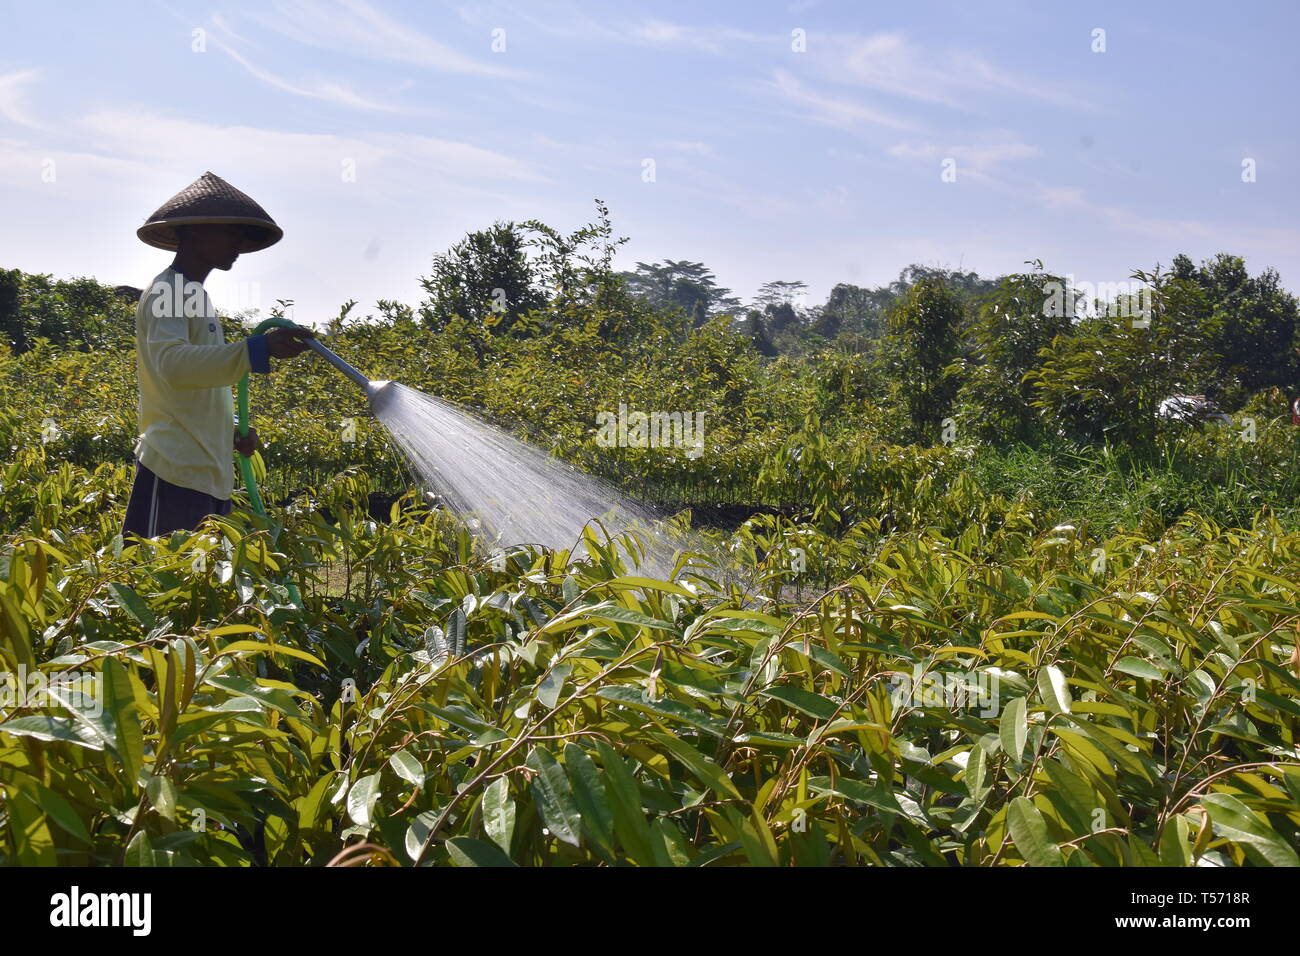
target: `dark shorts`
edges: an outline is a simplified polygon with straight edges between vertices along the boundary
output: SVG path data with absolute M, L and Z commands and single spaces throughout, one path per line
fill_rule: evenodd
M 230 500 L 223 500 L 204 493 L 172 484 L 159 478 L 137 460 L 134 482 L 127 508 L 122 533 L 148 537 L 167 535 L 177 530 L 193 530 L 207 515 L 229 515 L 232 506 Z

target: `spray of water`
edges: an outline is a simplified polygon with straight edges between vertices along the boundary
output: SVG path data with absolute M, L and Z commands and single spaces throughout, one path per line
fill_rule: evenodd
M 609 534 L 634 530 L 647 548 L 641 567 L 662 577 L 672 573 L 674 548 L 659 522 L 658 513 L 618 492 L 613 486 L 514 438 L 501 429 L 452 404 L 396 383 L 373 383 L 369 390 L 374 414 L 392 436 L 427 490 L 440 496 L 451 510 L 462 515 L 491 546 L 534 544 L 556 549 L 581 547 L 583 528 L 596 519 Z

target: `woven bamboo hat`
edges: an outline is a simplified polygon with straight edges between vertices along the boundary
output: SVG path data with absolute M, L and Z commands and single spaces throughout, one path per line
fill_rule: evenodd
M 138 237 L 148 245 L 175 252 L 180 246 L 176 226 L 207 224 L 239 224 L 256 227 L 260 232 L 255 235 L 253 229 L 238 250 L 242 253 L 257 251 L 273 245 L 283 237 L 283 231 L 257 202 L 219 177 L 209 171 L 170 199 L 151 215 L 137 231 Z

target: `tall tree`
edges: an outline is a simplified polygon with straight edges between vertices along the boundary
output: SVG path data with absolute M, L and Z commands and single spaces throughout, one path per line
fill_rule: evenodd
M 112 288 L 89 278 L 58 280 L 46 274 L 25 274 L 17 270 L 0 270 L 0 340 L 4 341 L 16 352 L 21 353 L 33 347 L 37 338 L 44 338 L 57 345 L 68 345 L 85 351 L 120 347 L 132 341 L 134 332 L 129 316 L 135 306 L 135 301 L 127 301 Z
M 902 296 L 915 285 L 924 281 L 937 282 L 947 287 L 968 303 L 992 290 L 998 280 L 981 278 L 977 273 L 924 265 L 914 263 L 904 268 L 889 288 L 896 296 Z
M 524 232 L 513 223 L 497 222 L 488 229 L 470 233 L 447 252 L 434 258 L 431 275 L 419 280 L 428 297 L 420 305 L 418 311 L 425 324 L 436 330 L 444 328 L 456 316 L 477 327 L 499 334 L 507 332 L 521 316 L 546 306 L 549 298 L 540 287 L 535 270 L 526 253 Z
M 566 319 L 575 319 L 578 311 L 584 308 L 607 311 L 625 306 L 626 288 L 621 276 L 612 270 L 612 260 L 619 247 L 628 242 L 628 237 L 615 237 L 608 206 L 601 200 L 596 198 L 597 218 L 567 235 L 538 220 L 528 220 L 522 226 L 530 235 L 526 243 L 536 251 L 538 272 L 543 285 L 551 292 L 554 311 Z
M 884 332 L 884 316 L 897 297 L 888 287 L 870 289 L 844 283 L 835 284 L 822 308 L 820 322 L 813 329 L 829 338 L 843 333 L 869 339 L 879 338 Z
M 1214 383 L 1219 359 L 1213 349 L 1213 310 L 1207 307 L 1205 290 L 1193 280 L 1157 271 L 1150 273 L 1135 271 L 1132 276 L 1151 292 L 1149 316 L 1140 319 L 1133 309 L 1101 308 L 1052 340 L 1040 353 L 1038 366 L 1026 377 L 1034 389 L 1035 403 L 1059 433 L 1077 440 L 1147 442 L 1155 436 L 1157 410 L 1162 399 L 1179 393 L 1210 394 L 1207 385 Z
M 888 333 L 883 354 L 896 400 L 906 411 L 911 441 L 932 443 L 939 438 L 940 421 L 952 414 L 957 382 L 946 370 L 957 355 L 965 313 L 961 297 L 938 278 L 925 278 L 910 287 L 899 303 L 888 315 Z
M 1186 255 L 1178 255 L 1172 263 L 1171 278 L 1192 282 L 1205 292 L 1205 298 L 1196 305 L 1195 323 L 1206 332 L 1205 346 L 1215 354 L 1217 367 L 1212 381 L 1204 383 L 1203 391 L 1231 406 L 1239 404 L 1246 395 L 1269 386 L 1298 387 L 1296 353 L 1299 320 L 1296 298 L 1281 288 L 1278 273 L 1270 268 L 1255 277 L 1249 276 L 1243 258 L 1222 253 L 1196 267 Z
M 697 328 L 712 316 L 732 313 L 739 308 L 739 300 L 732 295 L 730 289 L 718 286 L 714 274 L 702 263 L 680 260 L 666 260 L 662 263 L 638 263 L 635 271 L 622 273 L 629 291 L 661 309 L 679 309 L 690 318 L 692 327 Z
M 801 281 L 773 281 L 762 284 L 754 298 L 754 305 L 761 309 L 765 309 L 778 305 L 795 305 L 795 300 L 803 295 L 807 289 L 807 284 Z
M 1039 351 L 1049 346 L 1057 335 L 1066 336 L 1072 331 L 1072 318 L 1065 310 L 1048 308 L 1048 282 L 1064 283 L 1061 279 L 1039 271 L 1002 277 L 994 291 L 983 299 L 967 334 L 971 353 L 964 363 L 967 367 L 958 398 L 960 427 L 971 429 L 988 441 L 1031 441 L 1042 417 L 1033 404 L 1034 390 L 1024 377 L 1039 365 Z

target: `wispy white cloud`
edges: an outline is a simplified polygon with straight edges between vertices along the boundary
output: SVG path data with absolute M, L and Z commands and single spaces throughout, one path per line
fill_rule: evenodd
M 510 20 L 520 22 L 548 36 L 578 42 L 618 42 L 627 40 L 627 33 L 592 17 L 571 2 L 555 2 L 551 0 L 533 0 L 525 4 L 502 4 L 500 9 Z M 476 8 L 473 15 L 482 23 L 482 11 Z
M 277 89 L 299 96 L 330 102 L 343 107 L 375 112 L 401 112 L 400 107 L 368 99 L 356 93 L 349 87 L 343 84 L 329 81 L 317 80 L 310 87 L 296 84 L 256 65 L 228 44 L 213 36 L 210 42 L 234 60 L 257 79 Z
M 886 32 L 867 35 L 810 32 L 807 39 L 809 54 L 801 58 L 800 74 L 783 68 L 776 71 L 772 81 L 759 85 L 788 105 L 799 107 L 814 122 L 846 129 L 875 125 L 905 130 L 918 130 L 934 124 L 904 117 L 861 100 L 862 91 L 928 106 L 937 106 L 969 112 L 982 112 L 988 99 L 1004 95 L 1087 111 L 1095 109 L 1087 100 L 1043 80 L 1001 68 L 973 51 L 928 49 L 919 46 L 900 33 Z
M 484 76 L 519 77 L 521 73 L 491 60 L 487 36 L 483 38 L 484 57 L 470 55 L 431 37 L 414 27 L 377 9 L 362 0 L 279 0 L 270 11 L 258 11 L 248 15 L 260 25 L 306 45 L 335 52 L 378 60 L 411 64 L 444 72 Z
M 163 114 L 118 109 L 93 112 L 78 123 L 101 153 L 131 158 L 156 156 L 164 143 L 170 164 L 184 169 L 240 169 L 283 182 L 299 182 L 325 189 L 344 182 L 342 173 L 346 161 L 356 170 L 356 180 L 384 193 L 436 192 L 453 182 L 543 181 L 543 177 L 530 165 L 506 155 L 462 142 L 412 134 L 379 133 L 362 136 L 285 132 L 249 126 L 210 124 Z
M 855 99 L 815 91 L 788 70 L 779 69 L 774 72 L 772 80 L 758 84 L 760 88 L 776 94 L 784 103 L 797 109 L 806 118 L 817 123 L 852 130 L 868 126 L 881 126 L 901 130 L 918 130 L 917 125 L 913 122 L 863 104 Z
M 251 42 L 248 37 L 241 35 L 233 29 L 224 15 L 218 11 L 214 11 L 210 15 L 211 22 L 228 35 L 241 42 Z
M 651 19 L 643 21 L 632 26 L 629 31 L 630 37 L 651 46 L 668 49 L 692 49 L 717 55 L 723 51 L 723 47 L 701 30 L 660 20 Z
M 38 78 L 38 70 L 23 70 L 0 75 L 0 116 L 15 124 L 39 129 L 41 124 L 31 118 L 26 101 L 26 88 Z
M 716 156 L 713 147 L 706 143 L 697 141 L 660 140 L 657 145 L 666 149 L 678 152 L 698 155 L 710 158 Z
M 1078 208 L 1086 206 L 1086 201 L 1084 191 L 1076 187 L 1062 187 L 1046 186 L 1040 184 L 1037 188 L 1037 196 L 1047 206 L 1058 209 Z
M 20 139 L 0 138 L 0 184 L 13 188 L 36 191 L 66 199 L 86 199 L 110 193 L 140 181 L 157 168 L 138 159 L 113 156 L 85 150 L 54 149 Z M 52 180 L 46 177 L 47 171 L 54 174 Z
M 972 50 L 923 48 L 898 32 L 882 32 L 866 36 L 854 35 L 809 36 L 809 46 L 825 47 L 826 53 L 814 61 L 828 79 L 850 85 L 856 85 L 904 98 L 966 110 L 975 108 L 982 98 L 999 95 L 1036 100 L 1074 109 L 1089 110 L 1094 108 L 1087 99 L 1038 77 L 1022 74 L 997 65 Z
M 1221 227 L 1214 227 L 1198 220 L 1180 219 L 1142 215 L 1127 207 L 1091 199 L 1083 189 L 1075 187 L 1063 187 L 1034 182 L 1027 185 L 1031 195 L 1043 205 L 1055 211 L 1067 211 L 1096 217 L 1118 231 L 1138 234 L 1166 241 L 1186 240 L 1192 238 L 1205 239 L 1226 231 Z
M 887 148 L 888 155 L 899 158 L 937 162 L 949 158 L 955 160 L 957 177 L 969 176 L 986 181 L 1000 165 L 1040 156 L 1040 150 L 1034 146 L 1014 139 L 986 136 L 977 142 L 942 146 L 932 143 L 899 143 Z
M 623 19 L 596 19 L 573 3 L 550 0 L 531 0 L 525 5 L 504 4 L 501 8 L 513 20 L 518 20 L 549 36 L 573 42 L 627 45 L 662 50 L 696 51 L 714 55 L 726 53 L 737 45 L 788 42 L 788 35 L 758 33 L 736 27 L 687 25 L 650 17 L 635 21 Z M 489 18 L 475 10 L 473 22 L 486 23 Z M 472 14 L 461 12 L 462 17 L 469 19 Z

